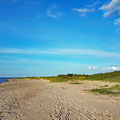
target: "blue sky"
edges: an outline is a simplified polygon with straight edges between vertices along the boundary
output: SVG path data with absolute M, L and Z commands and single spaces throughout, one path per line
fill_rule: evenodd
M 44 76 L 62 74 L 72 73 L 83 74 L 91 74 L 101 72 L 105 72 L 117 70 L 120 70 L 120 7 L 120 0 L 70 0 L 32 0 L 0 0 L 0 76 Z

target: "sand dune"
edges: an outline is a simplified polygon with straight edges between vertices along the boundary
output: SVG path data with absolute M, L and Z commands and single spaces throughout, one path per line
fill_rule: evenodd
M 86 81 L 80 82 L 83 84 L 74 85 L 67 83 L 49 83 L 49 81 L 43 80 L 29 80 L 25 79 L 27 80 L 11 80 L 5 83 L 1 84 L 0 85 L 0 120 L 120 120 L 120 97 L 112 97 L 104 95 L 96 95 L 85 90 L 87 90 L 98 87 L 100 86 L 107 85 L 111 86 L 115 83 L 96 82 Z

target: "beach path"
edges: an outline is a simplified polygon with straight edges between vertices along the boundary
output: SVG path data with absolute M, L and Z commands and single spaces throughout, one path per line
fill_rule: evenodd
M 120 120 L 120 97 L 118 97 L 103 95 L 94 94 L 88 91 L 88 90 L 102 86 L 108 85 L 109 86 L 115 85 L 117 83 L 113 83 L 94 81 L 79 81 L 82 83 L 77 85 L 66 83 L 50 83 L 49 81 L 41 79 L 39 80 L 19 79 L 17 80 L 11 80 L 5 83 L 0 84 L 0 120 Z

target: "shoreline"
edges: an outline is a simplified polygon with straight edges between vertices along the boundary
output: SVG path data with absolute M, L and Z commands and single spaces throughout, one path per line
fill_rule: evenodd
M 9 81 L 7 78 L 5 81 L 1 82 L 0 83 L 1 84 L 2 84 Z
M 17 77 L 0 77 L 1 81 L 3 79 L 5 81 L 1 82 L 0 83 L 1 84 L 7 82 L 11 80 L 17 79 Z

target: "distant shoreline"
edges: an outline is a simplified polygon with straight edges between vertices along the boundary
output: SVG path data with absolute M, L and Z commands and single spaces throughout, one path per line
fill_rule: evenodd
M 0 79 L 0 84 L 4 83 L 9 81 L 9 79 Z
M 0 77 L 0 84 L 7 82 L 14 79 L 17 79 L 19 77 Z

